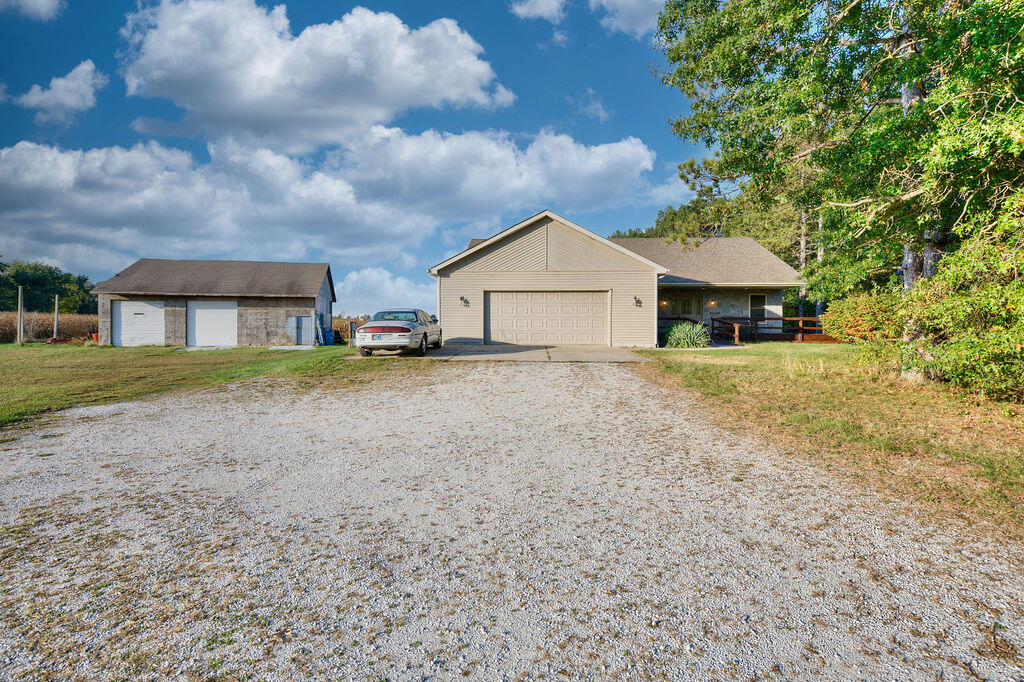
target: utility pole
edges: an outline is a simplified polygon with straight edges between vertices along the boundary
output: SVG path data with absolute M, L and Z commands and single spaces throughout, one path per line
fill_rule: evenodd
M 55 294 L 54 301 L 54 311 L 53 334 L 53 339 L 57 340 L 58 336 L 59 306 L 59 295 Z
M 23 285 L 18 285 L 18 301 L 17 324 L 17 329 L 16 334 L 17 344 L 21 345 L 23 341 Z

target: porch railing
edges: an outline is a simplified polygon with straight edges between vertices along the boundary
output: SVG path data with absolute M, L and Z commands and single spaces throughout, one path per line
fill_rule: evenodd
M 711 317 L 711 334 L 739 345 L 741 337 L 751 337 L 756 342 L 762 340 L 792 340 L 798 342 L 809 342 L 830 343 L 839 341 L 823 333 L 819 317 L 773 317 L 761 318 L 739 317 Z

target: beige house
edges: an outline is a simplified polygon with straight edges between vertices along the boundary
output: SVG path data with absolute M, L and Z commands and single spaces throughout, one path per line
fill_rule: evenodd
M 427 270 L 437 281 L 438 312 L 446 343 L 463 344 L 511 343 L 532 345 L 569 344 L 656 347 L 659 328 L 684 320 L 710 322 L 711 316 L 782 317 L 782 290 L 801 286 L 797 272 L 751 238 L 715 238 L 689 246 L 659 238 L 606 239 L 550 211 L 544 211 L 487 239 L 473 239 L 466 250 Z
M 208 347 L 233 346 L 309 346 L 330 341 L 332 306 L 336 299 L 330 267 L 325 263 L 305 263 L 196 260 L 141 259 L 110 279 L 97 284 L 92 291 L 98 295 L 100 344 L 120 346 L 161 345 Z

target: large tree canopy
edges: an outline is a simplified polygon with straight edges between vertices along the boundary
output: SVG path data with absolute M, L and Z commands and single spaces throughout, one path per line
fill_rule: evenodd
M 737 196 L 762 203 L 785 202 L 816 219 L 812 239 L 822 260 L 811 259 L 804 272 L 812 298 L 835 299 L 858 291 L 890 287 L 900 273 L 907 291 L 907 336 L 918 351 L 907 356 L 940 376 L 996 394 L 1020 398 L 1009 386 L 1024 385 L 1024 317 L 1020 266 L 1024 257 L 1024 0 L 669 0 L 660 16 L 658 38 L 669 63 L 662 80 L 691 98 L 690 114 L 674 121 L 674 131 L 683 138 L 716 149 L 715 157 L 680 167 L 680 176 L 718 196 Z
M 950 0 L 669 0 L 660 18 L 659 37 L 670 66 L 662 78 L 692 99 L 690 114 L 673 122 L 677 135 L 719 149 L 716 157 L 680 170 L 684 177 L 725 190 L 740 189 L 747 194 L 776 196 L 799 172 L 801 192 L 791 193 L 796 204 L 840 212 L 841 219 L 827 220 L 835 229 L 820 237 L 829 243 L 828 254 L 877 250 L 888 259 L 895 244 L 919 244 L 937 235 L 963 236 L 992 226 L 1005 201 L 1021 188 L 1024 170 L 1021 97 L 1024 3 L 1020 0 L 980 0 L 966 4 Z

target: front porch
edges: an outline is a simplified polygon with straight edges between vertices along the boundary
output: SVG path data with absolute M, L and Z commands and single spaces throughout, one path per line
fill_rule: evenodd
M 783 289 L 760 289 L 748 288 L 659 286 L 658 296 L 657 333 L 660 346 L 668 329 L 676 324 L 686 322 L 708 326 L 714 340 L 723 343 L 739 345 L 742 341 L 788 341 L 804 343 L 834 343 L 838 341 L 823 333 L 819 317 L 784 317 L 783 312 Z

